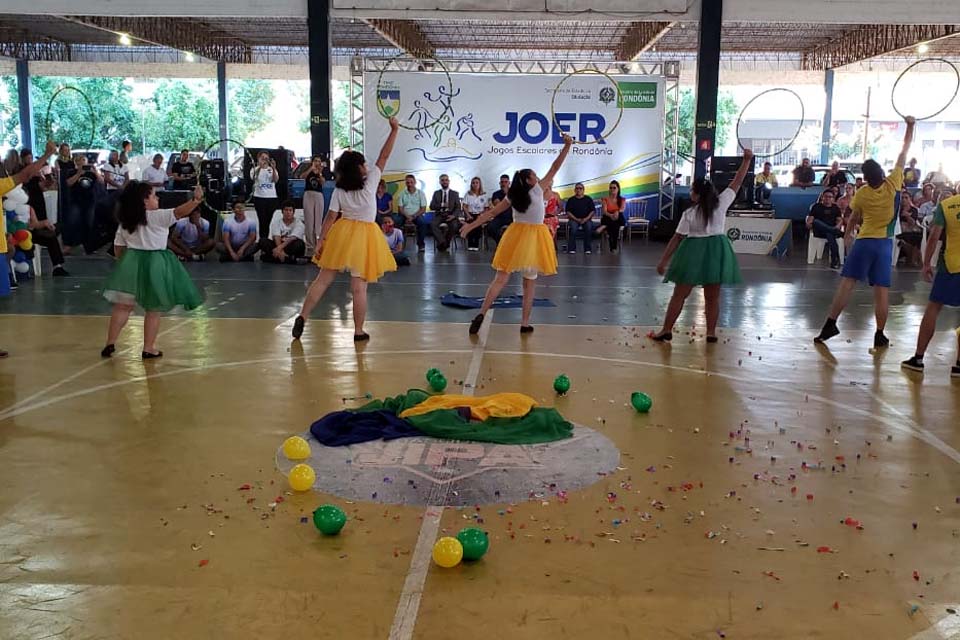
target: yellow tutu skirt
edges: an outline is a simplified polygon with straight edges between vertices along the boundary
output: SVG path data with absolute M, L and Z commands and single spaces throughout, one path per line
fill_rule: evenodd
M 376 282 L 385 272 L 397 270 L 397 264 L 386 242 L 384 234 L 374 222 L 364 222 L 342 218 L 334 224 L 324 241 L 321 254 L 313 257 L 313 262 L 322 269 L 350 272 L 352 276 L 361 278 L 369 282 Z
M 513 272 L 522 272 L 525 276 L 534 274 L 553 275 L 557 273 L 557 259 L 555 245 L 549 229 L 545 224 L 537 224 L 514 222 L 508 226 L 499 243 L 491 265 L 498 271 Z

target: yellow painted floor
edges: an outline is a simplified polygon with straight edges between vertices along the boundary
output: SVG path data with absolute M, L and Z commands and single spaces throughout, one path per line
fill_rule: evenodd
M 141 363 L 139 319 L 131 325 L 112 361 L 97 358 L 107 319 L 101 317 L 0 316 L 0 343 L 14 352 L 0 367 L 0 638 L 279 638 L 388 638 L 399 619 L 407 626 L 392 637 L 421 639 L 660 638 L 947 638 L 957 631 L 951 611 L 960 600 L 960 385 L 948 378 L 955 337 L 938 333 L 923 380 L 899 372 L 899 350 L 874 356 L 866 348 L 871 335 L 851 331 L 822 353 L 792 337 L 727 332 L 719 345 L 679 335 L 672 346 L 654 345 L 641 337 L 646 329 L 544 325 L 522 341 L 515 325 L 494 324 L 485 342 L 471 343 L 462 324 L 370 322 L 371 343 L 357 349 L 343 322 L 312 321 L 301 345 L 290 346 L 289 325 L 261 319 L 166 318 L 162 330 L 163 360 Z M 483 561 L 445 571 L 430 565 L 422 589 L 412 578 L 424 507 L 345 501 L 333 495 L 289 493 L 273 459 L 278 445 L 320 416 L 347 406 L 341 398 L 371 392 L 379 398 L 424 385 L 423 372 L 432 365 L 443 369 L 451 383 L 467 378 L 471 362 L 479 366 L 477 394 L 522 391 L 610 438 L 622 452 L 619 469 L 561 500 L 550 494 L 522 503 L 443 509 L 441 535 L 474 523 L 490 532 L 492 547 Z M 340 537 L 324 538 L 300 519 L 328 500 L 343 506 L 351 518 Z M 625 405 L 635 389 L 653 397 L 653 411 L 641 416 Z M 551 381 L 561 371 L 572 377 L 572 393 L 556 399 Z M 861 521 L 862 531 L 842 523 L 848 517 Z M 420 594 L 416 608 L 397 610 Z

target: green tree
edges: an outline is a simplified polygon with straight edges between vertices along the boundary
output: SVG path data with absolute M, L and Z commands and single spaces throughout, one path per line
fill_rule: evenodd
M 350 146 L 350 116 L 348 91 L 350 83 L 343 81 L 332 81 L 332 110 L 330 126 L 333 140 L 334 149 L 343 149 Z M 299 121 L 299 131 L 307 134 L 310 130 L 309 113 Z
M 246 79 L 229 81 L 228 117 L 230 137 L 240 142 L 245 143 L 247 136 L 262 130 L 270 122 L 269 109 L 275 98 L 275 92 L 270 82 L 266 80 Z M 220 136 L 216 136 L 210 142 L 217 140 Z
M 680 154 L 688 156 L 693 155 L 693 144 L 695 137 L 695 119 L 696 103 L 693 89 L 686 88 L 681 91 L 678 124 L 678 150 Z M 736 135 L 733 130 L 739 110 L 736 100 L 730 92 L 723 91 L 718 95 L 717 118 L 715 148 L 720 148 L 725 145 L 731 134 Z
M 145 105 L 144 127 L 147 147 L 151 149 L 176 150 L 183 148 L 202 151 L 219 139 L 219 128 L 218 109 L 215 97 L 206 92 L 202 92 L 180 80 L 163 80 L 155 87 L 152 97 Z

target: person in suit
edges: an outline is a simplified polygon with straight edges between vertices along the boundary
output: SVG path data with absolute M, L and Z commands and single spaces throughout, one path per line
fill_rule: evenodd
M 439 178 L 441 188 L 435 191 L 431 200 L 430 209 L 433 213 L 433 218 L 431 222 L 431 230 L 436 242 L 436 251 L 447 251 L 452 240 L 459 229 L 461 223 L 462 209 L 459 193 L 455 190 L 449 188 L 449 176 L 443 173 Z

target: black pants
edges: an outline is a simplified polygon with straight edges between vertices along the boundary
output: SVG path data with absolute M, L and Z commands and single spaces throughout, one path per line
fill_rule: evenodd
M 598 230 L 605 230 L 608 235 L 610 249 L 614 251 L 618 249 L 619 236 L 620 228 L 624 226 L 625 223 L 622 215 L 614 219 L 606 216 L 603 216 L 598 226 Z
M 298 257 L 303 257 L 305 253 L 305 242 L 299 239 L 295 239 L 288 244 L 284 250 L 287 257 L 284 263 L 289 264 L 295 264 Z M 272 252 L 276 246 L 272 239 L 266 238 L 262 238 L 259 242 L 259 246 L 261 253 L 261 262 L 278 263 L 281 262 L 275 258 Z
M 467 236 L 467 248 L 480 248 L 483 232 L 483 227 L 479 227 L 471 231 Z M 474 217 L 466 220 L 467 223 L 471 222 L 476 218 Z
M 493 239 L 495 242 L 499 242 L 510 223 L 499 222 L 496 218 L 486 225 L 486 232 L 489 238 Z
M 460 227 L 460 222 L 455 216 L 449 215 L 443 217 L 435 213 L 431 225 L 431 230 L 435 240 L 437 250 L 442 251 L 446 250 L 449 246 L 458 232 Z M 447 225 L 443 229 L 441 225 Z
M 55 231 L 47 228 L 39 228 L 31 230 L 33 244 L 46 248 L 50 255 L 51 263 L 55 267 L 64 265 L 64 258 L 59 240 Z
M 239 247 L 235 249 L 235 253 L 237 253 L 241 261 L 253 261 L 255 255 L 259 247 L 257 243 L 252 243 L 241 253 Z M 217 243 L 216 248 L 220 255 L 220 262 L 231 262 L 233 261 L 230 253 L 223 242 Z
M 253 201 L 259 224 L 259 238 L 264 239 L 269 239 L 269 227 L 274 213 L 278 207 L 278 198 L 266 198 L 254 197 Z

